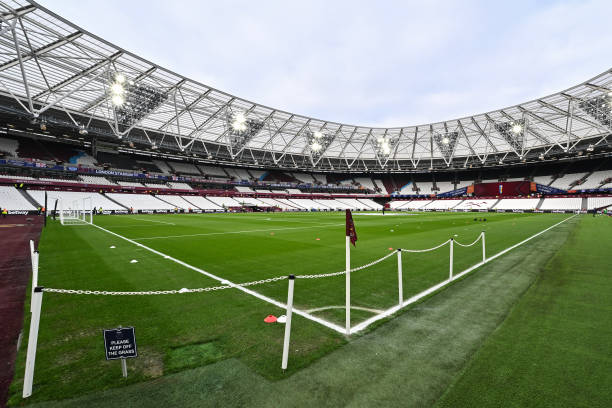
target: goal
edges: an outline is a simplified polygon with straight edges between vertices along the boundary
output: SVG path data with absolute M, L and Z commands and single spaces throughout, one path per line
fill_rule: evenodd
M 60 221 L 62 225 L 74 225 L 93 224 L 93 202 L 92 197 L 84 197 L 84 198 L 73 201 L 69 203 L 60 199 L 58 203 L 58 209 Z

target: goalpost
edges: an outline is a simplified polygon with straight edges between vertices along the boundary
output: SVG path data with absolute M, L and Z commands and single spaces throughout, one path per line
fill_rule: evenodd
M 75 200 L 70 203 L 65 202 L 65 200 L 58 200 L 58 208 L 61 225 L 74 225 L 93 224 L 93 201 L 92 197 L 85 197 L 81 199 Z

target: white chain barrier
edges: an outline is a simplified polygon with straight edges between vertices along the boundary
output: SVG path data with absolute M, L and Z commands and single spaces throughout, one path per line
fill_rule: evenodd
M 459 243 L 457 240 L 454 240 L 454 244 L 464 247 L 470 247 L 474 245 L 482 239 L 483 235 L 481 233 L 476 240 L 470 244 L 467 244 L 467 245 Z
M 45 292 L 66 294 L 89 295 L 131 296 L 154 295 L 162 295 L 209 292 L 233 288 L 238 286 L 243 287 L 251 286 L 289 279 L 286 275 L 277 277 L 254 281 L 237 284 L 189 289 L 185 288 L 176 290 L 138 291 L 110 291 L 88 290 L 68 289 L 46 288 L 41 289 Z M 435 247 L 421 250 L 399 249 L 373 261 L 364 265 L 350 269 L 350 272 L 356 272 L 373 266 L 389 258 L 397 253 L 397 251 L 414 253 L 427 252 L 439 249 L 447 244 L 451 241 L 450 239 Z M 305 275 L 296 275 L 295 279 L 311 279 L 331 277 L 345 275 L 347 271 L 339 271 L 339 272 Z M 459 246 L 469 246 L 473 245 L 483 237 L 479 235 L 478 239 L 469 245 L 462 245 L 455 241 Z
M 440 248 L 451 242 L 451 239 L 450 239 L 435 247 L 426 249 L 418 250 L 405 249 L 401 249 L 402 252 L 417 253 L 427 252 L 435 250 Z

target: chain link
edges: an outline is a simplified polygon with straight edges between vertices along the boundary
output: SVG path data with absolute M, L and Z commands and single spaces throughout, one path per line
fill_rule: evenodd
M 482 234 L 478 236 L 478 237 L 475 241 L 470 244 L 466 245 L 467 244 L 462 244 L 455 240 L 454 243 L 462 247 L 470 247 L 474 245 L 479 241 L 482 239 Z
M 450 242 L 451 241 L 450 239 L 435 247 L 426 249 L 418 250 L 405 249 L 401 249 L 402 252 L 419 253 L 423 252 L 427 252 L 435 250 L 444 246 Z

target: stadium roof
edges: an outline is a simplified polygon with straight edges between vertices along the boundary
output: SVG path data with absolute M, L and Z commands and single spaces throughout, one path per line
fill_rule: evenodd
M 359 170 L 407 170 L 425 167 L 448 167 L 475 163 L 520 161 L 527 157 L 542 157 L 559 152 L 571 153 L 588 146 L 607 145 L 612 123 L 612 69 L 585 82 L 558 93 L 506 108 L 442 122 L 395 128 L 376 128 L 332 122 L 283 111 L 246 100 L 184 77 L 118 47 L 82 29 L 34 2 L 20 0 L 0 1 L 0 93 L 17 101 L 21 109 L 34 120 L 46 121 L 55 111 L 67 115 L 75 127 L 86 130 L 94 123 L 101 123 L 116 137 L 158 148 L 163 147 L 210 160 L 217 159 L 242 164 L 270 163 L 282 167 Z

